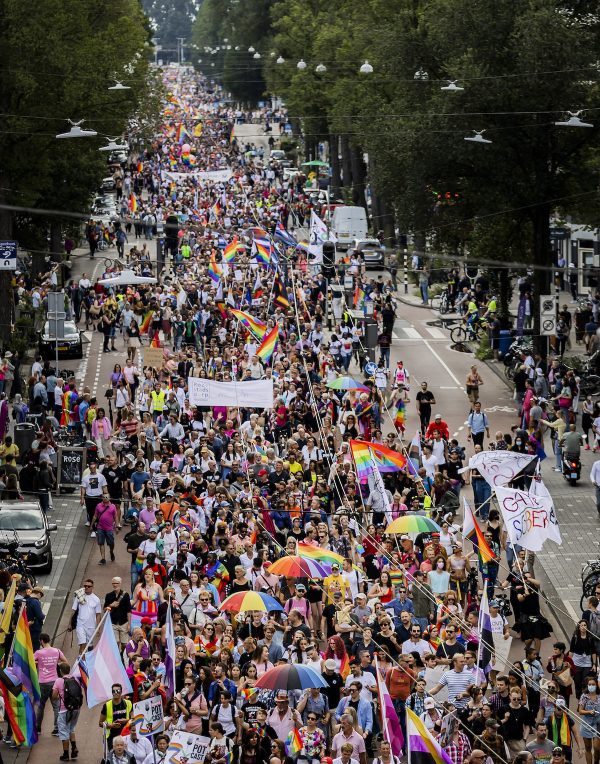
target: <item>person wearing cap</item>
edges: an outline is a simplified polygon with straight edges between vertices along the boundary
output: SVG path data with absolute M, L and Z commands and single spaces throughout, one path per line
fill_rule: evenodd
M 443 440 L 448 441 L 450 438 L 449 428 L 447 423 L 442 418 L 441 414 L 437 413 L 432 421 L 427 428 L 425 435 L 425 440 L 432 440 L 436 431 L 439 433 Z
M 338 562 L 333 562 L 331 566 L 332 573 L 324 578 L 323 583 L 323 603 L 326 605 L 330 605 L 334 604 L 334 599 L 333 595 L 335 591 L 341 592 L 343 596 L 350 596 L 350 588 L 340 573 L 340 566 Z
M 285 690 L 278 690 L 275 697 L 275 706 L 269 713 L 267 717 L 267 722 L 275 731 L 278 739 L 285 741 L 289 734 L 293 731 L 295 727 L 300 728 L 302 725 L 302 720 L 300 715 L 296 709 L 290 709 L 288 692 Z
M 419 717 L 428 731 L 432 731 L 436 736 L 441 730 L 443 716 L 438 708 L 434 699 L 430 697 L 425 697 L 423 701 L 423 710 Z
M 165 500 L 159 505 L 161 510 L 162 510 L 164 521 L 173 521 L 175 514 L 180 510 L 180 506 L 175 497 L 175 493 L 172 489 L 168 489 L 165 494 Z
M 565 758 L 568 763 L 572 762 L 573 747 L 573 741 L 575 741 L 579 755 L 582 756 L 584 751 L 584 747 L 580 736 L 575 725 L 574 719 L 566 712 L 567 704 L 564 697 L 559 696 L 556 700 L 554 711 L 549 716 L 546 722 L 548 733 L 548 737 L 555 747 L 560 747 Z M 552 764 L 557 764 L 553 756 Z
M 524 748 L 534 756 L 534 764 L 547 764 L 551 761 L 552 752 L 555 747 L 554 743 L 548 739 L 548 730 L 545 722 L 541 721 L 536 724 L 535 731 L 535 738 L 528 743 Z

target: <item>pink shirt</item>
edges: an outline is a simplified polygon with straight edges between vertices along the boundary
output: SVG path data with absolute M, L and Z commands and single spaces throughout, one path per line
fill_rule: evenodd
M 59 649 L 52 647 L 48 647 L 37 650 L 34 654 L 34 659 L 37 665 L 39 681 L 41 683 L 53 683 L 58 679 L 56 667 L 59 661 L 67 662 L 65 656 Z
M 100 502 L 96 508 L 95 515 L 97 518 L 97 529 L 105 531 L 111 531 L 113 530 L 117 512 L 115 505 L 111 503 L 107 505 L 102 502 Z

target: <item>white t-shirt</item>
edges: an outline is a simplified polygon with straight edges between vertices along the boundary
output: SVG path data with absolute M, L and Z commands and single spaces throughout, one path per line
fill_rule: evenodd
M 103 489 L 107 486 L 107 482 L 104 476 L 98 472 L 92 476 L 91 472 L 83 477 L 81 485 L 84 489 L 85 495 L 89 497 L 99 497 L 103 494 Z
M 353 682 L 359 682 L 363 685 L 360 694 L 360 698 L 370 703 L 372 703 L 375 697 L 369 689 L 371 687 L 375 687 L 377 683 L 375 677 L 369 672 L 363 672 L 362 676 L 357 678 L 350 674 L 347 678 L 345 684 L 347 689 Z
M 84 595 L 84 601 L 80 602 L 76 596 L 73 600 L 72 611 L 78 611 L 77 621 L 77 625 L 87 629 L 96 627 L 96 615 L 102 613 L 101 603 L 99 598 L 95 593 Z
M 352 600 L 354 602 L 359 592 L 359 586 L 363 579 L 363 577 L 359 571 L 354 569 L 350 571 L 342 570 L 341 574 L 343 579 L 348 585 L 350 589 Z

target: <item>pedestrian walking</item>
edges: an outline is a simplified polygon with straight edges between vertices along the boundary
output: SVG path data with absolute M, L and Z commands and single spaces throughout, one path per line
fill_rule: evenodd
M 105 544 L 109 549 L 111 561 L 115 562 L 114 543 L 114 532 L 116 525 L 117 513 L 117 509 L 115 505 L 110 499 L 107 492 L 102 496 L 102 501 L 97 504 L 91 526 L 92 530 L 96 532 L 97 538 L 97 542 L 100 552 L 100 557 L 99 564 L 106 565 L 105 552 Z

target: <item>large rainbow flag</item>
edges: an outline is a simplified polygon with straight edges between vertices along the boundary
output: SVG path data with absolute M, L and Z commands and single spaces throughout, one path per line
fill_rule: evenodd
M 469 539 L 483 564 L 496 560 L 496 556 L 485 540 L 483 533 L 480 528 L 468 502 L 463 495 L 464 512 L 463 533 L 463 537 Z
M 406 458 L 401 454 L 385 446 L 366 441 L 351 440 L 350 443 L 351 452 L 355 463 L 358 477 L 360 482 L 367 482 L 369 475 L 376 468 L 381 472 L 391 472 L 405 470 L 407 461 Z
M 38 740 L 36 720 L 34 706 L 31 698 L 27 692 L 20 692 L 17 696 L 10 692 L 6 684 L 0 681 L 0 690 L 4 703 L 6 715 L 9 721 L 14 740 L 18 746 L 22 745 L 33 746 Z M 17 683 L 18 678 L 10 669 L 6 669 L 6 674 Z
M 279 331 L 277 324 L 272 330 L 265 334 L 256 354 L 263 362 L 268 362 L 272 356 L 278 343 Z
M 33 703 L 36 704 L 40 701 L 41 695 L 37 669 L 34 658 L 34 654 L 28 621 L 25 607 L 22 607 L 21 611 L 15 632 L 12 649 L 12 667 L 13 671 L 29 695 Z
M 232 307 L 231 312 L 235 318 L 240 321 L 244 327 L 259 339 L 262 340 L 266 332 L 266 323 L 254 318 L 249 314 L 240 310 L 234 309 Z

